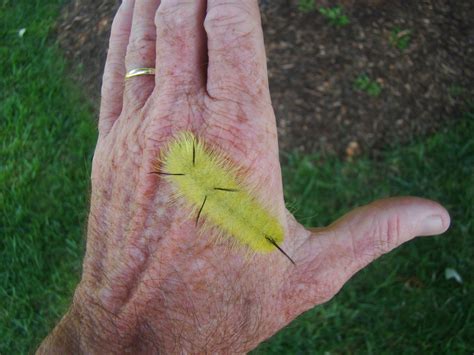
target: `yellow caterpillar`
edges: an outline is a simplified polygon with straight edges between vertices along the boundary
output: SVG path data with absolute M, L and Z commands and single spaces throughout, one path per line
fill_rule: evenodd
M 222 154 L 210 149 L 190 132 L 183 132 L 172 141 L 162 154 L 160 168 L 152 173 L 164 176 L 175 188 L 177 197 L 183 198 L 196 213 L 195 222 L 197 226 L 201 218 L 211 225 L 217 227 L 226 235 L 230 236 L 240 244 L 248 247 L 253 251 L 263 253 L 279 250 L 294 264 L 293 260 L 278 246 L 284 241 L 284 230 L 277 218 L 273 216 L 246 190 L 244 185 L 239 181 L 236 167 Z

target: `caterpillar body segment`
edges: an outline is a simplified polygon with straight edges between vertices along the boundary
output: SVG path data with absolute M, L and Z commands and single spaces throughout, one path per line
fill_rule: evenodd
M 221 153 L 212 149 L 199 140 L 191 132 L 183 132 L 174 139 L 163 153 L 159 170 L 153 173 L 161 175 L 174 186 L 176 196 L 183 199 L 196 214 L 195 225 L 203 223 L 209 227 L 216 228 L 238 244 L 248 247 L 252 251 L 260 253 L 266 253 L 279 250 L 293 263 L 292 259 L 278 246 L 284 242 L 284 229 L 278 219 L 259 202 L 239 178 L 239 168 Z

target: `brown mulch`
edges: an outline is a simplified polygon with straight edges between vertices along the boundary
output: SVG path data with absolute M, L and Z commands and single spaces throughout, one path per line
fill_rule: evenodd
M 279 128 L 280 146 L 286 151 L 297 149 L 306 152 L 323 151 L 352 156 L 364 151 L 372 155 L 392 144 L 404 143 L 415 137 L 427 135 L 453 122 L 473 102 L 474 84 L 474 1 L 460 0 L 365 0 L 317 1 L 318 6 L 333 6 L 337 3 L 342 4 L 350 22 L 346 27 L 333 25 L 317 11 L 305 13 L 297 9 L 298 0 L 266 0 L 261 5 L 268 59 L 271 91 Z M 94 102 L 98 102 L 103 64 L 105 59 L 111 22 L 118 5 L 117 0 L 73 0 L 64 7 L 57 31 L 60 44 L 74 65 L 83 67 L 81 79 Z M 382 90 L 379 96 L 372 96 L 356 88 L 354 82 L 363 73 L 378 84 Z M 410 32 L 409 46 L 404 50 L 397 48 L 391 39 L 395 28 Z

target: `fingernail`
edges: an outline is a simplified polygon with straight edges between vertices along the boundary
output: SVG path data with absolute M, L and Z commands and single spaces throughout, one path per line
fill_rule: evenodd
M 442 219 L 439 215 L 431 215 L 426 218 L 420 223 L 418 236 L 427 236 L 436 235 L 441 233 L 444 232 L 443 220 Z

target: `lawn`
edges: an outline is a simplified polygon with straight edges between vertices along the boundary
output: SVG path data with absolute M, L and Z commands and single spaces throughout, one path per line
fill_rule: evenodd
M 418 239 L 385 256 L 354 277 L 333 300 L 306 313 L 257 349 L 255 353 L 413 353 L 417 351 L 433 353 L 470 353 L 474 348 L 473 259 L 474 249 L 474 111 L 460 116 L 458 123 L 409 145 L 390 147 L 378 161 L 362 157 L 353 162 L 346 162 L 332 156 L 300 156 L 294 153 L 282 154 L 286 198 L 290 209 L 307 225 L 324 225 L 355 206 L 383 196 L 415 194 L 439 200 L 449 209 L 453 220 L 452 227 L 445 236 Z M 0 354 L 32 352 L 65 310 L 79 277 L 84 244 L 84 228 L 88 202 L 90 165 L 96 137 L 95 123 L 91 108 L 80 89 L 69 77 L 70 70 L 50 35 L 63 0 L 0 0 L 0 31 L 0 142 Z M 462 283 L 445 277 L 446 268 L 454 269 L 462 278 Z
M 325 225 L 346 211 L 359 204 L 390 195 L 416 195 L 439 200 L 449 209 L 452 219 L 452 227 L 445 235 L 431 238 L 420 238 L 405 245 L 378 260 L 354 277 L 333 300 L 306 313 L 258 349 L 258 353 L 309 353 L 314 349 L 318 353 L 414 353 L 419 350 L 425 353 L 470 353 L 474 348 L 474 288 L 472 274 L 474 267 L 474 114 L 465 114 L 458 125 L 448 128 L 433 136 L 405 147 L 393 147 L 379 162 L 363 158 L 350 164 L 330 157 L 289 155 L 284 171 L 286 198 L 299 220 L 308 225 Z M 448 268 L 456 270 L 462 278 L 462 283 L 446 278 L 445 273 Z

